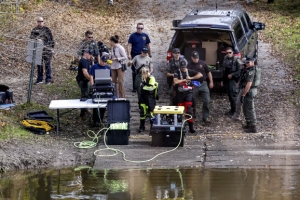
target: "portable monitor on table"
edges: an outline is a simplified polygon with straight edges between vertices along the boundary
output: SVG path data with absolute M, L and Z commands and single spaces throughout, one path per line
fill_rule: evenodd
M 108 69 L 104 69 L 106 70 L 98 69 L 100 70 L 95 70 L 95 83 L 96 85 L 105 84 L 109 84 L 111 83 L 110 70 Z

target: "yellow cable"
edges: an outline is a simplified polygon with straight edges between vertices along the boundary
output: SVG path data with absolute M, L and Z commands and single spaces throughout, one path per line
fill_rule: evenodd
M 166 151 L 163 152 L 156 155 L 150 159 L 141 161 L 135 161 L 126 159 L 126 154 L 122 151 L 121 150 L 109 147 L 106 143 L 106 134 L 109 129 L 108 127 L 104 134 L 104 143 L 106 147 L 107 148 L 96 150 L 94 153 L 95 156 L 99 156 L 103 157 L 110 156 L 115 156 L 119 151 L 123 156 L 123 160 L 128 162 L 137 163 L 149 162 L 150 161 L 161 155 L 174 151 L 178 148 L 181 143 L 183 134 L 183 130 L 185 122 L 193 118 L 192 117 L 192 116 L 188 114 L 183 114 L 191 117 L 183 121 L 181 128 L 181 134 L 180 139 L 178 145 L 174 148 L 170 150 Z M 115 152 L 114 154 L 110 155 L 100 155 L 96 153 L 100 151 L 105 151 L 103 150 L 110 150 Z

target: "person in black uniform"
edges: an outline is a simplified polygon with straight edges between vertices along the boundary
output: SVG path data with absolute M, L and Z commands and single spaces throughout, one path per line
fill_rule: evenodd
M 46 75 L 45 84 L 50 84 L 52 80 L 51 60 L 53 55 L 53 49 L 55 45 L 53 38 L 52 32 L 51 31 L 48 27 L 44 26 L 44 21 L 42 17 L 38 17 L 37 22 L 38 23 L 36 27 L 31 31 L 30 39 L 39 39 L 43 41 L 44 49 L 43 47 L 42 60 L 42 65 L 37 65 L 38 70 L 38 74 L 36 82 L 33 84 L 39 84 L 43 83 L 43 65 L 45 65 L 45 73 Z
M 176 101 L 178 106 L 184 106 L 185 108 L 185 112 L 190 115 L 193 116 L 193 110 L 192 106 L 193 98 L 193 87 L 191 84 L 191 80 L 195 80 L 200 78 L 204 76 L 199 72 L 195 72 L 197 71 L 187 69 L 187 63 L 185 60 L 181 60 L 183 61 L 180 61 L 180 69 L 175 71 L 174 73 L 174 77 L 173 81 L 175 86 L 176 96 Z M 192 116 L 192 118 L 188 120 L 189 130 L 192 134 L 196 132 L 193 127 L 194 118 Z M 189 115 L 185 117 L 189 118 Z
M 180 49 L 178 48 L 174 48 L 172 51 L 172 57 L 169 62 L 166 70 L 167 82 L 170 90 L 169 91 L 170 97 L 170 101 L 169 105 L 174 107 L 173 102 L 174 90 L 173 83 L 174 71 L 178 70 L 180 68 L 179 64 L 181 60 L 185 60 L 185 58 L 184 57 L 180 55 Z
M 90 64 L 90 60 L 92 56 L 92 51 L 87 49 L 83 51 L 83 55 L 80 60 L 78 66 L 78 73 L 76 77 L 76 80 L 81 91 L 81 101 L 83 101 L 87 100 L 89 96 L 88 83 L 90 79 L 89 70 Z M 80 117 L 84 117 L 88 112 L 89 111 L 85 108 L 82 108 L 81 110 Z
M 210 70 L 205 62 L 201 60 L 199 60 L 199 54 L 197 51 L 193 51 L 191 56 L 192 62 L 188 64 L 187 68 L 201 73 L 204 76 L 197 80 L 201 83 L 200 87 L 194 87 L 193 92 L 194 103 L 193 108 L 194 106 L 194 113 L 196 117 L 196 104 L 198 100 L 198 96 L 200 92 L 201 95 L 203 104 L 202 109 L 202 121 L 205 123 L 209 123 L 211 122 L 209 118 L 209 110 L 210 94 L 209 87 L 211 90 L 214 86 L 212 75 L 211 71 Z M 209 81 L 209 86 L 207 83 L 207 77 Z
M 227 112 L 226 111 L 225 115 L 233 116 L 236 110 L 236 102 L 238 91 L 237 83 L 239 79 L 241 68 L 240 64 L 239 59 L 235 57 L 233 53 L 234 53 L 232 48 L 228 47 L 227 49 L 226 47 L 226 55 L 222 64 L 222 67 L 224 71 L 221 83 L 222 88 L 224 85 L 226 90 L 229 98 L 230 104 L 231 109 Z

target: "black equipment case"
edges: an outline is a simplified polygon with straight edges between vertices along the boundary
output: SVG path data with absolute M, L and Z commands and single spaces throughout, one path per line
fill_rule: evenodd
M 94 91 L 92 98 L 93 103 L 97 103 L 105 101 L 114 99 L 115 95 L 114 86 L 113 84 L 105 84 L 103 85 L 97 85 L 93 86 L 93 89 L 95 89 L 95 93 Z
M 6 104 L 6 92 L 1 92 L 0 90 L 0 104 Z M 9 90 L 10 91 L 8 91 L 11 98 L 12 103 L 13 101 L 13 92 Z
M 36 120 L 49 121 L 54 120 L 54 118 L 50 116 L 49 116 L 47 112 L 42 110 L 43 111 L 35 111 L 27 113 L 27 115 L 29 118 L 30 119 Z
M 128 123 L 127 130 L 113 130 L 109 129 L 106 135 L 107 141 L 105 142 L 109 145 L 128 145 L 130 132 L 130 101 L 128 100 L 108 100 L 107 103 L 107 118 L 108 124 L 109 126 L 114 123 L 120 123 L 124 122 Z
M 183 129 L 181 135 L 181 126 L 152 126 L 150 130 L 150 134 L 152 137 L 151 146 L 160 147 L 175 147 L 180 143 L 179 147 L 180 146 L 183 147 L 184 143 L 184 139 L 186 131 L 185 126 Z M 180 138 L 181 138 L 181 142 L 180 142 Z

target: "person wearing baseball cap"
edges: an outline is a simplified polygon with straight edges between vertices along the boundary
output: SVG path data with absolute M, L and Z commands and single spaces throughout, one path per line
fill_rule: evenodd
M 90 78 L 89 74 L 90 62 L 92 55 L 89 49 L 84 49 L 82 52 L 83 54 L 79 62 L 78 66 L 78 70 L 76 78 L 76 80 L 81 91 L 81 100 L 83 101 L 87 100 L 89 96 L 88 85 Z M 81 110 L 80 117 L 85 117 L 88 112 L 88 111 L 86 108 L 82 108 Z
M 174 91 L 173 82 L 174 72 L 180 68 L 180 62 L 181 60 L 185 60 L 187 62 L 185 58 L 180 54 L 180 49 L 178 48 L 174 48 L 172 51 L 172 57 L 169 62 L 166 69 L 167 82 L 169 86 L 170 103 L 168 104 L 171 106 L 176 106 L 174 105 L 173 105 L 173 101 Z
M 209 118 L 210 111 L 209 107 L 210 97 L 210 91 L 214 86 L 212 75 L 212 74 L 208 66 L 204 61 L 199 59 L 199 54 L 196 50 L 191 53 L 191 61 L 188 65 L 187 68 L 201 73 L 203 76 L 196 81 L 200 82 L 200 87 L 195 87 L 193 91 L 194 105 L 193 104 L 195 118 L 197 114 L 196 109 L 200 93 L 202 100 L 202 121 L 207 124 L 211 122 Z M 209 84 L 207 83 L 207 79 L 209 80 Z
M 187 69 L 187 61 L 182 59 L 179 63 L 180 69 L 179 69 L 174 72 L 174 76 L 173 80 L 175 89 L 174 88 L 176 96 L 174 97 L 177 105 L 180 106 L 184 106 L 185 108 L 186 113 L 190 115 L 186 115 L 186 118 L 189 119 L 188 122 L 189 128 L 189 132 L 194 133 L 196 132 L 193 127 L 194 118 L 193 117 L 193 107 L 192 109 L 193 103 L 193 86 L 190 84 L 192 80 L 194 80 L 198 79 L 202 77 L 201 73 L 196 71 Z
M 144 46 L 140 55 L 135 56 L 132 60 L 128 62 L 128 65 L 131 66 L 132 71 L 135 75 L 134 81 L 134 86 L 132 92 L 136 92 L 137 90 L 138 98 L 140 98 L 140 86 L 142 82 L 141 70 L 143 66 L 144 67 L 148 70 L 151 75 L 153 71 L 153 66 L 152 57 L 151 59 L 148 55 L 148 47 L 146 46 Z
M 240 101 L 243 105 L 243 113 L 246 121 L 246 125 L 244 126 L 243 127 L 245 132 L 248 133 L 257 133 L 257 129 L 256 125 L 257 121 L 254 103 L 255 98 L 257 94 L 257 86 L 255 86 L 255 77 L 256 73 L 254 61 L 256 61 L 252 58 L 247 58 L 245 64 L 245 69 L 243 72 L 242 77 L 240 82 L 240 86 L 243 90 L 243 93 L 241 94 Z
M 94 64 L 91 68 L 91 69 L 89 73 L 90 77 L 90 85 L 93 86 L 95 81 L 95 71 L 98 70 L 110 70 L 110 78 L 112 75 L 111 68 L 107 65 L 108 57 L 107 55 L 103 55 L 102 57 L 101 55 L 100 62 L 96 64 Z M 99 108 L 99 111 L 98 108 L 94 108 L 93 111 L 93 120 L 94 126 L 98 126 L 99 123 L 103 123 L 104 115 L 106 111 L 106 108 Z M 92 91 L 89 91 L 91 95 L 92 95 Z M 100 115 L 100 119 L 99 117 Z

